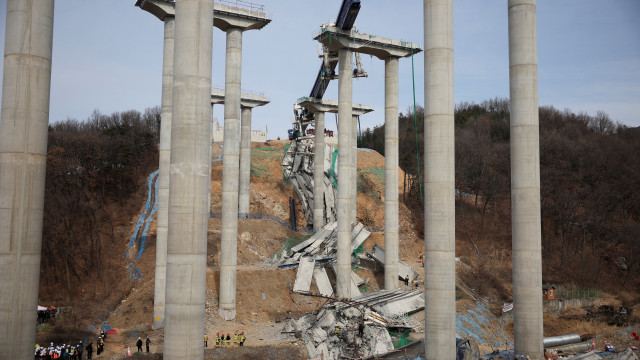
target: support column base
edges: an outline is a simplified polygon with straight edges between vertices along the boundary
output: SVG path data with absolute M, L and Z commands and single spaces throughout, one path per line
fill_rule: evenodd
M 152 328 L 154 330 L 156 330 L 164 328 L 164 312 L 165 310 L 163 306 L 161 310 L 159 309 L 155 311 Z
M 236 308 L 228 309 L 219 308 L 219 314 L 224 320 L 229 321 L 234 320 L 236 316 Z

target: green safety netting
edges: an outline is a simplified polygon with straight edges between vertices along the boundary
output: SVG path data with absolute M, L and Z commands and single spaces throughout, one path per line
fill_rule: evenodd
M 394 347 L 394 349 L 404 346 L 412 342 L 412 340 L 408 339 L 409 333 L 410 335 L 410 330 L 407 330 L 403 332 L 396 332 L 388 331 L 393 343 Z
M 338 156 L 338 148 L 336 147 L 332 155 L 332 162 L 331 167 L 329 170 L 330 179 L 334 185 L 334 186 L 337 190 L 337 182 L 335 168 Z
M 252 176 L 260 178 L 267 177 L 268 177 L 268 173 L 266 169 L 262 167 L 256 166 L 258 165 L 251 164 L 250 173 Z
M 353 255 L 355 257 L 359 254 L 363 253 L 364 252 L 364 248 L 363 245 L 360 245 L 359 247 L 354 250 Z
M 281 157 L 279 151 L 281 149 L 274 147 L 270 147 L 268 148 L 252 148 L 252 154 L 251 152 L 252 159 L 255 158 L 279 158 Z M 286 149 L 285 152 L 286 154 Z

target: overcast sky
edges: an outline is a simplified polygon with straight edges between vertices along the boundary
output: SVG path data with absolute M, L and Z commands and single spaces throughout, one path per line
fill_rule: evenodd
M 135 0 L 57 0 L 55 10 L 50 116 L 50 122 L 73 118 L 84 121 L 95 108 L 104 113 L 134 109 L 140 110 L 160 104 L 161 96 L 163 25 L 158 19 L 134 6 Z M 598 110 L 606 111 L 613 120 L 632 126 L 640 125 L 640 0 L 538 0 L 538 30 L 539 104 L 593 114 Z M 309 94 L 320 63 L 313 35 L 322 23 L 335 20 L 341 0 L 261 0 L 273 21 L 262 30 L 244 32 L 243 41 L 242 88 L 265 93 L 272 101 L 267 106 L 253 109 L 253 129 L 268 125 L 270 137 L 284 136 L 292 118 L 292 104 L 298 98 Z M 454 0 L 455 102 L 480 101 L 495 97 L 509 97 L 508 45 L 506 0 Z M 360 32 L 423 44 L 422 0 L 363 0 L 356 24 Z M 354 79 L 353 102 L 374 106 L 375 111 L 361 117 L 362 127 L 371 127 L 384 121 L 384 63 L 377 59 L 363 54 L 363 66 L 370 76 L 364 79 Z M 400 111 L 405 112 L 413 103 L 411 58 L 400 59 Z M 213 85 L 224 86 L 225 38 L 223 32 L 214 28 Z M 424 103 L 423 53 L 414 56 L 416 100 L 419 105 Z M 4 48 L 7 0 L 0 0 L 0 48 Z M 337 81 L 333 81 L 324 98 L 337 100 Z M 223 122 L 223 106 L 215 106 L 214 116 Z M 326 128 L 335 128 L 335 117 L 329 114 Z

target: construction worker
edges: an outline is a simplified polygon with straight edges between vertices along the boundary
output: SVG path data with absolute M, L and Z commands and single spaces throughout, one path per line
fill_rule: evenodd
M 341 339 L 341 330 L 337 325 L 334 330 L 337 337 Z
M 243 346 L 244 343 L 246 339 L 246 335 L 245 337 L 244 332 L 241 332 L 240 335 L 240 341 L 239 345 L 242 346 Z
M 216 335 L 216 347 L 220 347 L 220 335 L 218 332 Z
M 227 333 L 225 341 L 225 345 L 226 347 L 230 347 L 231 345 L 231 340 L 230 333 Z
M 92 359 L 93 349 L 92 341 L 89 341 L 89 343 L 86 347 L 88 357 L 86 358 L 88 359 Z
M 204 337 L 204 343 L 205 347 L 208 347 L 208 335 L 206 331 L 205 330 Z
M 413 285 L 412 289 L 418 289 L 419 285 L 419 282 L 417 278 L 416 277 L 413 281 Z
M 235 347 L 239 346 L 239 336 L 237 330 L 234 334 L 233 339 L 233 347 Z
M 409 284 L 409 275 L 406 275 L 405 279 L 404 277 L 405 286 L 407 286 L 408 288 Z

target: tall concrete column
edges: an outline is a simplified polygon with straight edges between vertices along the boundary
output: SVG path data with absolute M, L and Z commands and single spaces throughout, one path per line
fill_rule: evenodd
M 54 0 L 7 0 L 2 103 L 0 127 L 0 284 L 4 284 L 0 296 L 0 347 L 3 357 L 9 359 L 33 359 L 36 333 L 36 312 L 38 297 L 46 164 L 52 51 L 54 7 Z
M 210 164 L 211 103 L 212 40 L 213 4 L 211 0 L 176 0 L 175 6 L 174 77 L 172 96 L 172 113 L 167 252 L 167 275 L 164 342 L 164 357 L 171 359 L 202 359 L 204 355 L 202 340 L 204 330 L 206 282 L 207 236 L 209 214 Z
M 167 17 L 164 21 L 164 46 L 163 69 L 161 114 L 160 142 L 159 147 L 158 204 L 157 232 L 156 243 L 156 259 L 154 301 L 154 313 L 153 328 L 158 329 L 163 327 L 165 315 L 166 269 L 168 212 L 169 190 L 169 176 L 171 145 L 172 100 L 175 21 L 175 17 Z
M 385 259 L 384 282 L 385 289 L 390 290 L 398 288 L 399 234 L 399 208 L 398 204 L 399 198 L 398 174 L 399 170 L 398 119 L 398 57 L 391 57 L 385 60 L 385 220 L 384 224 L 385 238 Z
M 337 258 L 336 291 L 338 298 L 351 298 L 350 288 L 351 284 L 351 250 L 352 194 L 353 182 L 349 179 L 352 175 L 353 160 L 352 147 L 353 136 L 352 101 L 352 84 L 351 51 L 347 49 L 339 49 L 339 63 L 338 116 L 338 189 L 337 211 L 338 223 Z
M 318 231 L 324 225 L 324 192 L 325 188 L 324 179 L 324 152 L 325 148 L 324 139 L 324 112 L 319 111 L 314 114 L 315 120 L 315 137 L 314 142 L 315 146 L 314 157 L 314 184 L 313 195 L 314 199 L 313 218 L 314 231 Z
M 543 359 L 543 311 L 541 294 L 542 290 L 540 182 L 538 92 L 537 69 L 536 0 L 509 0 L 508 5 L 510 83 L 510 98 L 511 110 L 510 123 L 511 145 L 511 180 L 513 277 L 515 353 L 537 359 Z
M 250 180 L 251 158 L 251 121 L 252 109 L 244 106 L 241 110 L 241 130 L 240 153 L 240 167 L 239 190 L 239 205 L 238 212 L 241 216 L 244 215 L 248 216 L 250 209 Z
M 424 77 L 425 97 L 424 141 L 425 173 L 425 306 L 425 326 L 426 358 L 430 360 L 443 359 L 454 359 L 456 351 L 455 332 L 456 311 L 455 306 L 455 215 L 454 198 L 455 194 L 454 127 L 453 0 L 424 0 L 424 28 L 425 50 Z
M 241 105 L 241 67 L 242 45 L 242 31 L 238 28 L 228 28 L 226 34 L 226 62 L 225 85 L 224 132 L 223 168 L 222 201 L 222 228 L 221 239 L 220 274 L 219 314 L 226 320 L 234 320 L 236 313 L 236 282 L 237 258 L 238 208 L 238 193 L 239 157 L 240 145 L 238 139 Z
M 358 149 L 357 151 L 358 139 L 358 116 L 352 116 L 352 120 L 351 124 L 352 128 L 352 153 L 353 159 L 350 176 L 352 182 L 351 189 L 351 204 L 352 208 L 351 213 L 351 220 L 354 225 L 357 224 L 357 190 L 358 184 L 357 161 L 357 157 Z

